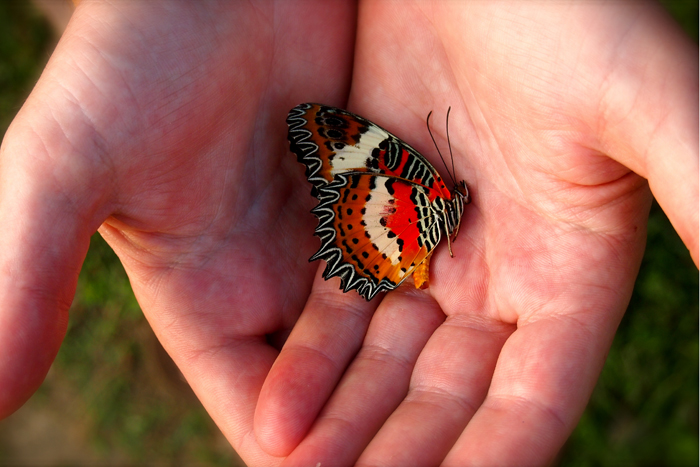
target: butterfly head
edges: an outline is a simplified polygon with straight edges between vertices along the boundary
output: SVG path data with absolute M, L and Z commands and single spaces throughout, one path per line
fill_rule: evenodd
M 453 194 L 454 198 L 461 198 L 462 204 L 469 204 L 470 200 L 469 192 L 465 181 L 463 180 L 456 184 L 453 190 Z

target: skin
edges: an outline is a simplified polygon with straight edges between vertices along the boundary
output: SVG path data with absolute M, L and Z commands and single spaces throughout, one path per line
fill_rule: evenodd
M 592 391 L 629 298 L 643 252 L 648 212 L 653 192 L 698 265 L 698 51 L 658 6 L 646 3 L 548 2 L 361 2 L 283 1 L 184 3 L 133 0 L 129 2 L 81 2 L 39 82 L 7 132 L 0 150 L 0 349 L 0 417 L 6 417 L 23 404 L 43 381 L 63 338 L 78 274 L 92 233 L 97 229 L 120 257 L 147 320 L 228 440 L 249 465 L 437 465 L 539 465 L 551 462 L 577 422 Z M 451 259 L 444 244 L 432 256 L 430 289 L 417 292 L 410 283 L 369 303 L 319 276 L 324 264 L 306 263 L 318 246 L 309 187 L 286 142 L 286 112 L 304 100 L 348 108 L 396 133 L 441 168 L 423 121 L 429 110 L 435 110 L 434 130 L 439 146 L 446 147 L 440 114 L 452 105 L 450 126 L 457 178 L 468 181 L 473 201 L 466 210 Z

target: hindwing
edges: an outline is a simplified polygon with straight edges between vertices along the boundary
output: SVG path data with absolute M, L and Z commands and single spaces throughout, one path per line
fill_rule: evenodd
M 336 175 L 332 182 L 320 188 L 319 198 L 323 201 L 311 211 L 319 217 L 319 224 L 315 232 L 322 240 L 321 248 L 310 260 L 323 259 L 328 263 L 324 275 L 326 279 L 335 276 L 340 277 L 343 291 L 355 289 L 368 300 L 374 297 L 378 292 L 392 290 L 410 276 L 418 265 L 422 263 L 438 243 L 441 235 L 439 219 L 433 207 L 425 187 L 399 178 L 363 172 L 351 172 Z

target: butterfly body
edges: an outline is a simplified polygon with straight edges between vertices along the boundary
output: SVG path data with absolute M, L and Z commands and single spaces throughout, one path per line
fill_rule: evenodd
M 339 276 L 344 292 L 355 289 L 368 301 L 381 291 L 393 290 L 424 264 L 422 285 L 427 284 L 427 261 L 444 233 L 449 241 L 454 240 L 459 227 L 464 205 L 470 201 L 466 184 L 460 181 L 451 192 L 431 164 L 414 149 L 385 130 L 363 118 L 344 110 L 317 104 L 301 104 L 290 111 L 288 119 L 290 148 L 306 167 L 306 175 L 313 188 L 312 192 L 321 202 L 311 211 L 320 219 L 315 234 L 321 238 L 321 249 L 309 260 L 324 259 L 327 263 L 324 278 Z

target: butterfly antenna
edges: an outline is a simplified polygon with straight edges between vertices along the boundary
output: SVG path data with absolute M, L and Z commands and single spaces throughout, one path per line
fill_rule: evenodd
M 438 147 L 430 129 L 429 120 L 432 113 L 432 111 L 430 111 L 427 117 L 426 122 L 428 130 L 429 133 L 436 149 L 443 163 L 448 174 L 452 179 L 454 184 L 454 180 L 452 176 L 449 171 L 449 169 Z
M 451 105 L 448 109 L 446 119 L 446 131 L 448 146 L 450 154 L 452 166 L 452 172 L 450 175 L 454 184 L 457 185 L 456 180 L 456 175 L 454 163 L 454 159 L 452 151 L 451 146 L 449 135 L 449 116 L 451 109 Z

